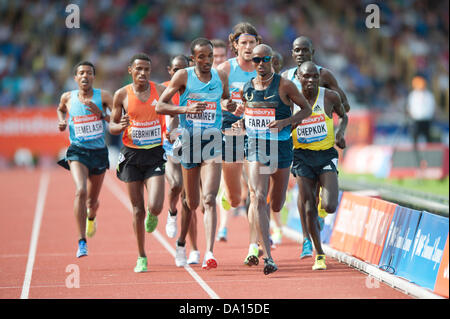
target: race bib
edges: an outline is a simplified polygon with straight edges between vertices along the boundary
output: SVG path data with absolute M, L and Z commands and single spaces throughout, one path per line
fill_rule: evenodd
M 247 133 L 252 134 L 257 134 L 264 133 L 268 131 L 268 124 L 275 121 L 275 109 L 271 108 L 246 108 L 245 113 L 245 126 Z
M 202 113 L 192 114 L 186 114 L 186 119 L 187 121 L 192 123 L 194 127 L 213 127 L 216 121 L 216 119 L 217 107 L 216 102 L 204 102 L 208 104 L 207 105 L 205 109 Z M 187 100 L 187 106 L 190 106 L 198 102 L 198 101 Z
M 317 115 L 311 116 L 303 120 L 301 124 L 296 128 L 297 135 L 297 139 L 299 143 L 309 143 L 318 142 L 323 140 L 328 136 L 328 131 L 326 123 L 324 114 Z
M 131 125 L 131 138 L 134 144 L 138 146 L 145 146 L 150 145 L 157 144 L 161 143 L 161 136 L 162 138 L 161 130 L 161 126 L 159 120 L 147 122 L 138 122 L 134 121 Z
M 103 122 L 97 115 L 91 114 L 89 115 L 77 116 L 73 117 L 74 129 L 75 135 L 78 140 L 83 141 L 91 140 L 103 137 L 104 131 Z

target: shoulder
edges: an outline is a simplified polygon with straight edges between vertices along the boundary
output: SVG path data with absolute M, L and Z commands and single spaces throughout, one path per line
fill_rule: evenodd
M 227 73 L 226 72 L 222 70 L 217 69 L 214 71 L 216 71 L 218 76 L 219 76 L 222 81 L 227 79 L 228 77 Z M 214 72 L 213 70 L 215 69 L 212 69 L 212 72 Z
M 104 89 L 100 90 L 101 95 L 102 99 L 107 98 L 107 99 L 112 98 L 112 96 L 111 92 L 107 91 L 109 90 L 102 90 Z
M 326 84 L 330 82 L 335 83 L 336 81 L 336 79 L 334 75 L 331 71 L 332 70 L 326 69 L 328 68 L 321 67 L 320 72 L 320 77 L 322 81 L 326 83 Z
M 323 91 L 324 89 L 324 94 L 325 98 L 329 100 L 330 102 L 335 103 L 341 103 L 341 99 L 339 93 L 335 91 L 327 88 L 322 87 Z
M 163 93 L 162 92 L 166 89 L 166 86 L 165 85 L 154 82 L 152 82 L 154 86 L 155 87 L 157 92 L 159 95 Z
M 71 91 L 66 91 L 68 92 L 64 92 L 61 96 L 61 102 L 65 102 L 69 101 L 69 100 L 71 96 Z
M 231 60 L 227 60 L 221 63 L 221 64 L 217 66 L 216 70 L 225 72 L 228 75 L 230 71 L 231 66 L 230 61 Z
M 284 78 L 288 79 L 289 77 L 290 69 L 286 70 L 281 73 L 281 77 Z
M 124 86 L 115 91 L 114 96 L 115 99 L 122 99 L 126 97 L 127 93 L 127 87 L 129 85 Z

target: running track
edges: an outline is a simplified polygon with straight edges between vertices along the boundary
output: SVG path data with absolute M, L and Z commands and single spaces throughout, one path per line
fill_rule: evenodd
M 266 276 L 262 272 L 262 262 L 256 267 L 248 267 L 242 264 L 248 250 L 248 224 L 245 216 L 229 217 L 229 239 L 227 243 L 216 242 L 214 252 L 219 268 L 207 271 L 196 265 L 178 268 L 174 264 L 175 239 L 167 238 L 164 231 L 167 212 L 167 200 L 156 232 L 146 235 L 146 249 L 149 260 L 149 272 L 137 274 L 133 272 L 137 256 L 137 249 L 132 227 L 132 217 L 125 185 L 114 176 L 114 169 L 107 173 L 100 197 L 100 208 L 98 212 L 98 230 L 94 238 L 88 240 L 89 256 L 79 259 L 75 257 L 77 247 L 76 228 L 72 210 L 74 194 L 74 186 L 69 171 L 57 167 L 37 170 L 17 169 L 0 171 L 0 188 L 1 192 L 0 211 L 0 299 L 17 299 L 21 298 L 40 299 L 142 299 L 306 299 L 404 299 L 410 297 L 382 283 L 378 285 L 368 285 L 367 275 L 329 258 L 327 262 L 328 270 L 319 272 L 311 271 L 312 259 L 299 260 L 300 245 L 284 237 L 282 245 L 272 252 L 279 269 L 276 273 Z M 198 240 L 203 259 L 204 245 L 203 223 L 200 212 L 198 220 Z M 75 276 L 78 270 L 79 287 L 69 287 L 76 285 Z

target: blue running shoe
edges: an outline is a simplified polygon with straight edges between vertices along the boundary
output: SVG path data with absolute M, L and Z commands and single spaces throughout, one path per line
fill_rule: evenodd
M 87 244 L 85 240 L 80 240 L 78 244 L 78 248 L 76 257 L 79 258 L 85 256 L 89 255 L 88 254 Z
M 303 243 L 302 252 L 300 256 L 300 259 L 302 259 L 306 257 L 312 257 L 313 255 L 312 246 L 312 242 L 308 239 L 304 239 Z
M 216 240 L 218 241 L 221 241 L 226 242 L 227 240 L 227 229 L 226 227 L 219 230 Z

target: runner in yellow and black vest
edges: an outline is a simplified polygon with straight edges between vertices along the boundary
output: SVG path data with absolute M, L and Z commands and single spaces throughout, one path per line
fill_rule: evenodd
M 307 219 L 302 221 L 302 225 L 307 228 L 312 240 L 317 254 L 313 270 L 326 269 L 324 253 L 321 244 L 316 201 L 316 193 L 319 183 L 322 187 L 322 207 L 328 213 L 334 213 L 337 207 L 339 190 L 338 185 L 337 171 L 338 153 L 334 147 L 335 144 L 341 148 L 345 148 L 344 135 L 348 120 L 341 100 L 337 92 L 319 86 L 319 70 L 313 62 L 304 62 L 299 69 L 299 78 L 302 88 L 302 93 L 312 106 L 312 114 L 296 126 L 292 131 L 294 150 L 292 173 L 296 178 L 299 190 L 298 207 L 301 217 Z M 335 136 L 333 121 L 333 111 L 341 118 Z

